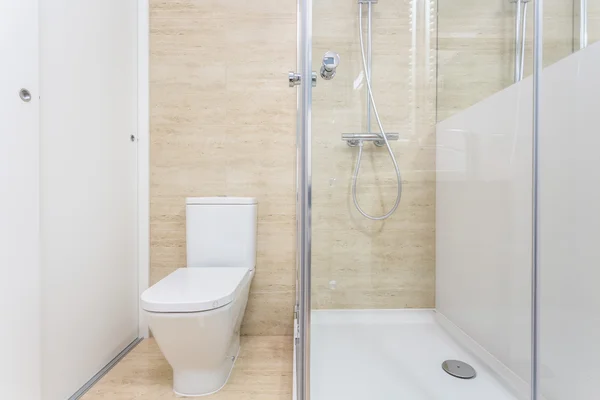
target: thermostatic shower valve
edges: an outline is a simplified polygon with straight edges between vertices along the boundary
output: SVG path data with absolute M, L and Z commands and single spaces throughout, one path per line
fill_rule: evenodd
M 340 58 L 339 54 L 331 51 L 327 51 L 323 57 L 321 71 L 320 69 L 320 74 L 323 79 L 328 80 L 333 79 L 336 73 L 336 69 L 340 62 Z

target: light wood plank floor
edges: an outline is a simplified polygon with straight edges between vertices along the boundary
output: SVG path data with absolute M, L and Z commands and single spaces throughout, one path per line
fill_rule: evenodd
M 203 400 L 291 400 L 293 380 L 292 366 L 293 352 L 293 339 L 288 336 L 247 336 L 242 338 L 240 354 L 228 383 L 221 391 L 213 395 L 202 397 Z M 95 400 L 102 399 L 121 400 L 146 399 L 151 400 L 180 399 L 172 391 L 172 375 L 171 368 L 162 355 L 154 339 L 148 339 L 143 341 L 81 398 L 85 400 Z

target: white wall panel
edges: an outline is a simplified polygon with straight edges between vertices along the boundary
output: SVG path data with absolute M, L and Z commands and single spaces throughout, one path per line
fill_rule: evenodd
M 532 83 L 527 79 L 438 124 L 437 135 L 437 309 L 525 381 L 530 379 L 531 187 Z M 595 248 L 600 238 L 600 159 L 598 155 L 600 116 L 598 110 L 600 87 L 600 43 L 568 57 L 545 69 L 542 76 L 540 151 L 540 184 L 542 299 L 542 391 L 548 400 L 587 400 L 596 397 L 600 387 L 600 367 L 597 360 L 600 355 L 600 292 L 596 289 L 600 278 L 600 255 Z
M 0 0 L 0 213 L 0 399 L 38 399 L 40 395 L 40 303 L 39 236 L 39 176 L 38 59 L 37 0 Z M 19 94 L 20 88 L 26 88 L 33 94 L 29 103 L 21 101 Z
M 129 137 L 137 134 L 137 24 L 137 0 L 104 0 L 82 1 L 54 0 L 41 3 L 40 16 L 41 64 L 41 164 L 42 291 L 43 339 L 42 343 L 43 389 L 44 400 L 63 400 L 71 395 L 138 335 L 137 292 L 137 217 L 136 144 Z

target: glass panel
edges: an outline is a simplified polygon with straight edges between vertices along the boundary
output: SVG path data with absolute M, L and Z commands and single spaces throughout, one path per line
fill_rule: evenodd
M 596 42 L 600 39 L 600 0 L 574 0 L 574 19 L 573 23 L 574 27 L 574 49 L 577 50 L 584 48 Z
M 468 0 L 459 0 L 451 1 L 439 0 L 438 30 L 439 34 L 438 121 L 442 121 L 456 112 L 464 109 L 532 74 L 533 62 L 533 0 L 499 0 L 475 2 Z M 544 15 L 544 65 L 550 65 L 572 53 L 574 48 L 574 0 L 544 0 L 545 8 L 551 10 Z M 600 0 L 588 0 L 596 2 Z
M 312 68 L 319 75 L 312 96 L 312 219 L 310 359 L 311 400 L 384 398 L 445 399 L 449 396 L 467 399 L 506 399 L 529 398 L 531 369 L 532 135 L 532 80 L 514 83 L 515 5 L 505 2 L 494 8 L 471 1 L 439 0 L 439 15 L 436 1 L 401 0 L 325 0 L 314 3 L 313 23 Z M 479 385 L 462 385 L 441 371 L 445 360 L 460 360 L 474 367 Z M 447 373 L 471 378 L 471 369 L 463 364 L 444 363 Z M 396 163 L 401 176 L 402 197 L 397 209 L 398 177 Z M 530 34 L 524 59 L 531 59 Z M 444 121 L 436 125 L 436 112 Z
M 438 72 L 437 115 L 439 122 L 462 110 L 513 84 L 516 80 L 515 71 L 517 62 L 515 53 L 516 42 L 516 16 L 517 4 L 508 0 L 479 1 L 463 0 L 440 0 L 438 18 Z M 530 27 L 530 13 L 528 13 L 526 43 L 531 40 Z M 531 66 L 525 61 L 525 68 L 529 70 Z M 518 23 L 519 31 L 523 23 Z M 527 50 L 527 56 L 532 53 Z
M 461 0 L 439 0 L 438 27 L 438 120 L 436 140 L 436 311 L 452 336 L 475 355 L 477 360 L 487 367 L 485 393 L 481 398 L 530 398 L 532 369 L 531 348 L 532 245 L 533 81 L 525 78 L 532 73 L 533 17 L 533 2 L 499 0 L 480 2 Z M 567 38 L 572 41 L 572 30 Z
M 600 0 L 579 0 L 585 2 L 586 7 L 585 7 L 587 18 L 587 25 L 586 23 L 587 31 L 587 44 L 590 45 L 600 41 Z
M 600 0 L 575 0 L 574 13 L 574 29 L 575 39 L 574 48 L 577 50 L 588 46 L 600 40 Z
M 543 65 L 547 66 L 551 65 L 573 53 L 578 47 L 574 45 L 575 27 L 575 11 L 577 0 L 544 0 L 543 31 Z M 530 37 L 533 38 L 533 11 L 531 14 L 531 32 Z M 530 52 L 531 68 L 533 65 L 532 49 Z M 533 40 L 531 40 L 529 45 L 533 46 Z
M 312 145 L 313 186 L 311 368 L 311 400 L 383 398 L 419 399 L 424 392 L 423 383 L 401 374 L 410 364 L 422 362 L 415 350 L 420 344 L 419 337 L 433 327 L 433 313 L 429 310 L 435 306 L 435 12 L 435 1 L 383 0 L 379 1 L 330 0 L 314 2 L 313 27 L 313 69 L 319 74 L 318 85 L 313 89 Z M 369 106 L 366 69 L 371 71 L 374 103 Z M 394 162 L 401 174 L 402 196 L 397 210 L 395 206 L 398 197 L 398 175 Z M 441 362 L 432 353 L 429 366 L 439 370 Z M 379 134 L 380 123 L 387 135 L 390 151 Z M 342 135 L 353 135 L 349 141 L 342 140 Z M 333 74 L 338 54 L 340 61 Z M 411 313 L 405 309 L 421 309 Z M 356 168 L 359 176 L 353 180 Z

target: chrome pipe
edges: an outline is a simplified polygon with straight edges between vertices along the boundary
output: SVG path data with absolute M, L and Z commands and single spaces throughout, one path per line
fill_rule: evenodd
M 523 79 L 524 75 L 525 49 L 526 45 L 526 40 L 527 18 L 527 12 L 528 4 L 529 0 L 524 0 L 523 5 L 522 21 L 521 28 L 521 35 L 520 58 L 519 81 Z
M 580 49 L 587 47 L 588 43 L 588 4 L 587 0 L 580 0 L 580 6 L 579 37 L 579 45 Z
M 520 67 L 521 63 L 520 59 L 521 47 L 521 10 L 522 0 L 515 0 L 516 9 L 515 14 L 515 21 L 514 54 L 514 81 L 515 83 L 519 81 L 520 73 Z

